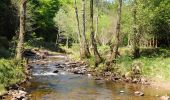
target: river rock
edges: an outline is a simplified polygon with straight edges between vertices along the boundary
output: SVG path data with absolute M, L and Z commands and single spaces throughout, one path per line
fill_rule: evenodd
M 98 76 L 99 77 L 95 77 L 95 80 L 102 80 L 102 78 Z
M 121 89 L 120 93 L 124 93 L 123 89 L 122 91 Z
M 138 81 L 137 77 L 136 79 L 135 77 L 132 81 L 132 83 L 137 83 Z
M 14 91 L 9 91 L 9 95 L 13 96 L 12 97 L 12 99 L 10 100 L 28 100 L 27 96 L 26 98 L 27 92 L 20 90 L 12 90 Z
M 140 91 L 137 91 L 133 93 L 137 96 L 144 96 L 144 93 Z
M 166 95 L 167 96 L 161 96 L 160 99 L 163 100 L 170 100 L 170 97 Z
M 110 71 L 109 72 L 105 72 L 104 75 L 105 76 L 111 76 L 112 74 Z
M 56 70 L 54 71 L 52 72 L 54 73 L 58 73 L 60 71 Z

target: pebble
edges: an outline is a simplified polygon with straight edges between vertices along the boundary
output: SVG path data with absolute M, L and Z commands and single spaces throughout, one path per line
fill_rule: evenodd
M 87 74 L 87 75 L 89 78 L 93 76 L 91 74 Z
M 160 99 L 163 100 L 169 100 L 170 98 L 170 97 L 166 95 L 167 96 L 161 96 Z
M 52 73 L 58 73 L 60 71 L 56 70 Z
M 137 96 L 144 96 L 144 93 L 140 91 L 137 91 L 133 93 Z
M 121 89 L 120 93 L 124 93 L 123 89 L 122 91 Z

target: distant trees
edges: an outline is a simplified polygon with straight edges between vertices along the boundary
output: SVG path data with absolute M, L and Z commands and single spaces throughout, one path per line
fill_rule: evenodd
M 116 2 L 112 2 L 107 0 L 30 0 L 27 3 L 27 21 L 26 18 L 26 0 L 0 0 L 0 37 L 1 41 L 8 39 L 10 42 L 15 35 L 17 39 L 18 37 L 18 42 L 16 50 L 16 58 L 19 59 L 21 58 L 21 53 L 23 49 L 24 36 L 27 35 L 25 40 L 32 41 L 30 33 L 34 33 L 34 38 L 41 38 L 42 42 L 48 42 L 58 45 L 60 44 L 60 36 L 64 36 L 64 40 L 65 44 L 74 43 L 78 43 L 80 51 L 81 58 L 86 58 L 94 56 L 95 60 L 95 66 L 98 66 L 101 61 L 106 58 L 110 65 L 115 62 L 118 57 L 119 53 L 119 48 L 123 46 L 127 46 L 132 48 L 132 54 L 134 58 L 138 58 L 140 55 L 140 48 L 145 47 L 170 47 L 170 18 L 169 11 L 170 5 L 169 0 L 125 0 L 127 1 L 119 0 L 113 0 Z M 109 57 L 104 54 L 110 53 Z M 3 46 L 9 44 L 7 43 L 3 43 Z M 30 34 L 24 34 L 29 32 Z M 108 50 L 107 52 L 104 50 Z

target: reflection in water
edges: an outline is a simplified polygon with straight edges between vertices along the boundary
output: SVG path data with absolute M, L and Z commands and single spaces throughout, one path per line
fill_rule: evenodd
M 116 83 L 110 82 L 106 82 L 99 80 L 94 80 L 85 76 L 79 75 L 75 75 L 64 71 L 60 69 L 57 69 L 50 61 L 50 64 L 41 66 L 34 65 L 33 72 L 32 70 L 33 74 L 34 75 L 30 86 L 28 86 L 27 90 L 31 93 L 32 97 L 31 100 L 159 100 L 159 97 L 156 97 L 156 95 L 163 96 L 161 95 L 166 95 L 167 92 L 170 96 L 170 91 L 167 91 L 144 86 L 131 84 Z M 133 95 L 135 91 L 143 91 L 145 95 L 146 96 L 141 97 Z M 60 72 L 56 74 L 51 73 L 56 69 Z M 121 89 L 125 93 L 120 93 Z

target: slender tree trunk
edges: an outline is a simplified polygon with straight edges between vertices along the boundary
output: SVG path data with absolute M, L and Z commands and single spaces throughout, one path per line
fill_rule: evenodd
M 118 13 L 118 15 L 116 16 L 118 16 L 116 30 L 116 36 L 114 49 L 112 54 L 112 58 L 115 59 L 116 59 L 119 53 L 118 50 L 119 46 L 119 43 L 120 39 L 119 41 L 120 35 L 121 19 L 122 9 L 122 0 L 119 0 Z
M 96 28 L 95 39 L 97 40 L 98 29 L 99 17 L 99 0 L 96 1 L 97 5 L 96 3 L 97 7 L 97 11 L 96 14 L 97 12 L 96 21 Z
M 69 37 L 67 35 L 66 43 L 66 47 L 69 48 Z
M 155 48 L 155 39 L 153 35 L 152 42 L 152 47 Z
M 140 52 L 139 45 L 139 40 L 137 28 L 137 16 L 136 18 L 137 12 L 137 2 L 138 1 L 134 0 L 133 11 L 133 24 L 134 22 L 133 30 L 134 34 L 133 32 L 133 54 L 134 58 L 138 58 L 140 55 L 139 50 Z
M 158 38 L 156 36 L 156 42 L 155 40 L 156 44 L 155 43 L 156 47 L 155 45 L 156 49 L 158 46 Z
M 82 7 L 82 11 L 83 25 L 83 30 L 82 34 L 83 42 L 83 54 L 81 54 L 85 57 L 89 57 L 90 55 L 89 47 L 87 42 L 86 33 L 86 17 L 85 8 L 86 4 L 85 6 L 85 0 L 82 0 L 82 5 L 83 3 Z
M 26 13 L 26 1 L 28 0 L 22 0 L 20 7 L 20 21 L 19 36 L 16 50 L 16 59 L 20 60 L 21 58 L 22 60 L 22 54 L 24 41 L 25 27 Z
M 82 43 L 81 38 L 80 25 L 79 17 L 78 13 L 77 2 L 78 1 L 74 0 L 74 7 L 76 16 L 77 24 L 77 28 L 78 30 L 77 35 L 79 43 L 80 49 L 80 55 L 82 58 L 82 45 L 81 41 Z
M 58 26 L 58 32 L 56 36 L 56 47 L 60 46 L 59 45 L 59 40 L 60 28 Z
M 128 34 L 128 42 L 127 46 L 130 46 L 130 42 L 129 44 L 130 40 L 130 36 L 129 35 L 131 34 Z
M 93 9 L 93 2 L 94 4 L 93 0 L 90 0 L 90 21 L 91 19 L 90 24 L 91 35 L 90 35 L 93 49 L 94 54 L 95 58 L 95 67 L 97 67 L 100 62 L 101 64 L 102 59 L 98 51 L 96 41 L 94 37 L 94 24 L 93 20 L 94 16 Z
M 110 67 L 111 67 L 114 62 L 115 64 L 116 59 L 119 54 L 118 50 L 119 46 L 119 38 L 120 34 L 121 22 L 122 6 L 122 0 L 119 0 L 119 3 L 117 13 L 117 20 L 116 33 L 115 44 L 114 46 L 112 42 L 111 44 L 111 48 L 110 46 L 111 50 L 111 55 L 109 59 L 109 62 L 107 62 L 107 66 Z

